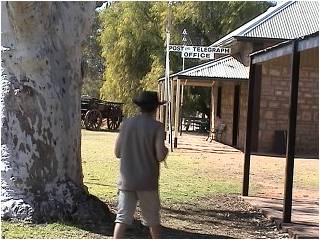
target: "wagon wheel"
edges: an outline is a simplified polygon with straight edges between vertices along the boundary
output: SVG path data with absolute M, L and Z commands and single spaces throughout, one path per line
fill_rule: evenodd
M 116 116 L 111 116 L 107 118 L 107 125 L 109 130 L 115 130 L 119 128 L 122 118 L 121 116 L 118 116 L 114 115 Z
M 102 115 L 100 111 L 96 109 L 92 109 L 94 110 L 90 110 L 86 113 L 84 122 L 86 129 L 93 130 L 99 130 L 101 126 L 102 122 Z
M 85 114 L 81 113 L 81 121 L 80 119 L 81 128 L 86 128 L 85 123 Z
M 86 127 L 85 124 L 84 119 L 81 119 L 81 123 L 80 121 L 81 124 L 81 128 L 85 128 Z

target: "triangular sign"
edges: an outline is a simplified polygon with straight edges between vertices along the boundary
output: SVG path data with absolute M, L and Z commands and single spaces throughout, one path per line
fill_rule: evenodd
M 182 33 L 183 35 L 187 35 L 187 30 L 185 28 Z

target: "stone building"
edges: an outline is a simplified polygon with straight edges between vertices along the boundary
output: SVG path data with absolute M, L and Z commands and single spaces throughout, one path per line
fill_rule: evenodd
M 249 70 L 251 53 L 271 47 L 285 41 L 311 34 L 319 31 L 319 2 L 286 2 L 270 8 L 264 13 L 224 37 L 211 45 L 215 47 L 231 47 L 231 56 L 215 59 L 211 63 L 218 62 L 222 59 L 230 57 L 234 60 L 222 70 L 217 66 L 213 67 L 208 63 L 179 72 L 171 76 L 174 83 L 184 84 L 185 83 L 211 87 L 212 97 L 211 104 L 212 112 L 211 127 L 215 128 L 217 124 L 217 116 L 226 125 L 221 142 L 243 150 L 245 142 L 247 111 Z M 260 113 L 255 116 L 252 128 L 252 151 L 263 153 L 283 153 L 285 142 L 288 119 L 290 64 L 290 55 L 280 58 L 276 58 L 264 64 L 256 73 L 261 79 L 260 91 L 256 91 L 253 106 L 254 110 Z M 319 61 L 318 50 L 314 49 L 301 53 L 301 62 L 297 133 L 296 137 L 298 154 L 318 154 L 318 116 L 319 108 L 318 101 Z M 234 66 L 236 62 L 242 65 L 241 70 Z M 228 76 L 229 71 L 239 75 Z M 242 72 L 247 72 L 246 77 L 241 76 Z
M 280 147 L 275 145 L 280 143 L 275 142 L 275 131 L 286 131 L 288 127 L 289 99 L 290 87 L 292 55 L 285 55 L 280 57 L 269 60 L 260 65 L 261 86 L 256 91 L 260 91 L 260 100 L 257 99 L 261 105 L 256 108 L 259 112 L 258 121 L 258 131 L 255 132 L 253 141 L 258 143 L 257 148 L 259 152 L 271 152 Z M 319 147 L 319 58 L 319 48 L 315 47 L 304 51 L 300 53 L 299 85 L 297 119 L 296 140 L 296 154 L 314 154 L 318 153 Z

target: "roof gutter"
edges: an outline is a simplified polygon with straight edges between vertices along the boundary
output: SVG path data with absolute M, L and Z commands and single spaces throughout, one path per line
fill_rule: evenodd
M 234 38 L 238 41 L 242 41 L 259 42 L 266 42 L 264 41 L 273 42 L 281 42 L 289 40 L 293 40 L 291 39 L 279 38 L 274 38 L 258 37 L 254 37 L 238 36 L 234 36 Z
M 292 54 L 292 44 L 296 41 L 298 41 L 298 50 L 299 52 L 304 51 L 310 49 L 319 47 L 319 32 L 317 32 L 310 35 L 291 40 L 286 41 L 274 46 L 249 54 L 252 59 L 252 63 L 255 64 L 263 62 L 283 56 Z
M 177 75 L 173 77 L 173 80 L 178 80 L 176 79 L 185 80 L 206 80 L 223 81 L 246 81 L 249 79 L 247 78 L 231 78 L 215 77 L 211 77 L 197 76 L 181 75 Z

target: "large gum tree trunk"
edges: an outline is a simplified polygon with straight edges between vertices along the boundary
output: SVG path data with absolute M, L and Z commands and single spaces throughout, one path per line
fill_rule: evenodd
M 10 218 L 27 220 L 44 221 L 51 219 L 67 219 L 90 218 L 90 212 L 100 208 L 96 207 L 98 200 L 89 195 L 83 183 L 80 150 L 80 93 L 82 81 L 81 76 L 81 55 L 80 46 L 89 31 L 94 14 L 95 2 L 1 2 L 1 49 L 2 53 L 1 102 L 1 196 L 2 219 Z

